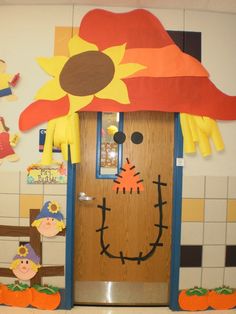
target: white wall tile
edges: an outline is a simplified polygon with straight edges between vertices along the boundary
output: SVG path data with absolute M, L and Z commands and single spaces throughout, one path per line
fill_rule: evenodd
M 225 270 L 225 272 L 224 285 L 229 286 L 235 288 L 236 286 L 236 267 L 226 267 Z
M 198 245 L 196 244 L 201 245 L 203 242 L 203 223 L 199 222 L 183 222 L 181 226 L 181 244 L 184 245 Z
M 51 285 L 58 288 L 65 288 L 65 277 L 63 276 L 56 276 L 54 277 L 44 277 L 42 280 L 42 284 Z
M 228 223 L 227 224 L 227 231 L 226 240 L 226 244 L 231 245 L 229 244 L 233 245 L 236 245 L 236 223 L 232 223 L 230 222 Z
M 227 177 L 219 176 L 221 177 L 215 176 L 207 176 L 206 179 L 206 186 L 205 197 L 208 198 L 227 198 L 227 185 L 228 187 Z
M 198 268 L 180 268 L 179 287 L 180 290 L 185 289 L 192 288 L 195 286 L 201 286 L 201 269 L 200 267 Z
M 224 222 L 226 221 L 227 205 L 227 200 L 223 199 L 205 199 L 205 221 L 208 222 Z
M 19 215 L 19 194 L 0 194 L 0 216 L 3 217 L 18 217 Z M 0 193 L 2 190 L 2 186 L 0 189 Z
M 0 193 L 19 193 L 19 173 L 18 171 L 14 172 L 7 172 L 1 171 L 0 174 L 0 180 L 1 184 Z
M 43 245 L 43 264 L 48 265 L 65 265 L 65 243 L 48 242 L 44 242 Z
M 229 177 L 228 180 L 228 198 L 231 199 L 235 199 L 236 197 L 236 178 L 234 175 L 233 177 Z
M 65 184 L 44 184 L 44 194 L 47 195 L 66 195 L 67 193 L 67 185 Z
M 202 266 L 205 267 L 224 267 L 225 263 L 225 246 L 219 245 L 204 245 L 203 248 L 203 253 Z
M 208 289 L 213 289 L 215 288 L 223 285 L 224 273 L 224 268 L 203 268 L 202 273 L 202 282 L 201 286 Z
M 18 247 L 18 241 L 7 241 L 1 240 L 0 243 L 0 262 L 3 263 L 8 263 L 10 264 L 14 256 L 16 255 Z
M 225 244 L 226 238 L 226 223 L 205 223 L 204 226 L 204 244 Z
M 183 181 L 183 189 L 182 194 L 183 198 L 204 198 L 204 194 L 205 178 L 204 176 L 184 176 Z

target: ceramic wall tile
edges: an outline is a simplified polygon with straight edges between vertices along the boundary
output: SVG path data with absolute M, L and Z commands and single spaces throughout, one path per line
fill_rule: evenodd
M 182 221 L 185 222 L 202 222 L 204 219 L 204 199 L 186 199 L 186 198 L 182 200 Z
M 206 198 L 221 199 L 221 198 L 226 199 L 227 197 L 228 178 L 220 176 L 221 177 L 215 176 L 207 176 L 206 179 L 205 196 Z
M 183 186 L 182 197 L 185 198 L 204 198 L 205 192 L 205 177 L 203 176 L 185 176 L 183 179 Z
M 225 244 L 226 238 L 226 223 L 220 223 L 208 222 L 204 224 L 204 244 L 209 245 L 214 245 Z
M 205 202 L 205 221 L 208 222 L 224 222 L 226 221 L 227 207 L 227 200 L 225 199 L 206 199 Z

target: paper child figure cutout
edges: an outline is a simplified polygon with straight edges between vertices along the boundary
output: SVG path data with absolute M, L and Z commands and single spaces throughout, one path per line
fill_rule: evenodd
M 47 201 L 33 223 L 32 222 L 32 226 L 35 226 L 40 233 L 41 234 L 46 237 L 52 237 L 56 235 L 65 228 L 65 226 L 63 220 L 63 216 L 61 212 L 59 210 L 60 206 L 55 202 Z
M 36 274 L 41 266 L 40 264 L 40 260 L 39 255 L 38 257 L 30 244 L 25 244 L 27 245 L 22 245 L 18 247 L 17 254 L 13 259 L 13 260 L 10 266 L 14 274 L 18 279 L 26 281 L 32 279 Z
M 5 99 L 9 101 L 13 101 L 18 99 L 17 96 L 12 93 L 12 87 L 14 87 L 17 83 L 19 79 L 20 76 L 18 72 L 16 75 L 7 74 L 6 71 L 6 65 L 5 61 L 0 59 L 0 97 L 5 97 Z
M 5 124 L 4 118 L 2 117 L 0 117 L 0 164 L 2 163 L 4 158 L 11 162 L 15 162 L 15 161 L 19 160 L 19 156 L 15 153 L 12 147 L 16 146 L 16 145 L 19 140 L 19 136 L 18 134 L 10 135 L 9 130 L 9 129 Z

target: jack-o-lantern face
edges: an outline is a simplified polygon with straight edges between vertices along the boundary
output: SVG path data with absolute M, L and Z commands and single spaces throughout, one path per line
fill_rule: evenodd
M 41 223 L 37 228 L 39 232 L 43 235 L 47 237 L 51 237 L 56 235 L 59 231 L 57 225 L 57 220 L 51 217 L 46 217 L 42 219 Z
M 21 259 L 19 263 L 13 271 L 16 277 L 22 280 L 28 280 L 32 279 L 35 275 L 37 271 L 36 271 L 32 268 L 32 264 L 31 264 L 29 259 Z

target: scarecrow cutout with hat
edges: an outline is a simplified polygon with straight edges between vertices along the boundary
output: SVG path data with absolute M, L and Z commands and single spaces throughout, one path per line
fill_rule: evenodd
M 47 201 L 44 205 L 42 209 L 32 224 L 32 226 L 36 227 L 40 234 L 46 237 L 52 237 L 56 235 L 65 228 L 65 225 L 63 221 L 63 216 L 59 209 L 60 209 L 60 207 L 57 202 L 51 201 Z
M 26 244 L 24 245 L 20 245 L 18 248 L 17 253 L 13 259 L 12 264 L 11 262 L 10 268 L 18 279 L 26 281 L 32 279 L 36 274 L 41 266 L 40 264 L 40 260 L 39 255 L 38 257 L 30 244 Z

